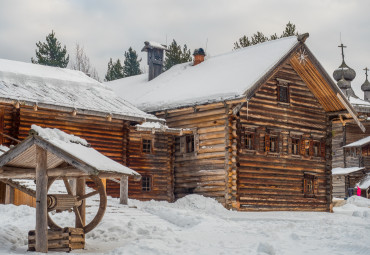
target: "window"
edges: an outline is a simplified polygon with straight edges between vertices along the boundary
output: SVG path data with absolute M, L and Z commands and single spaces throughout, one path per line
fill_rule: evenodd
M 253 150 L 255 149 L 254 146 L 254 134 L 252 133 L 246 133 L 245 136 L 245 148 L 249 150 Z
M 142 176 L 141 181 L 142 191 L 151 191 L 151 180 L 152 182 L 151 178 L 152 180 L 151 176 Z
M 152 141 L 148 139 L 142 139 L 142 152 L 145 153 L 151 153 L 152 149 Z
M 310 156 L 310 142 L 309 140 L 305 140 L 304 143 L 304 156 Z
M 186 144 L 186 148 L 185 152 L 188 153 L 194 152 L 195 151 L 194 140 L 194 135 L 189 135 L 185 137 Z
M 304 187 L 303 192 L 304 190 L 304 196 L 307 197 L 315 197 L 315 195 L 317 192 L 318 185 L 317 184 L 317 178 L 314 174 L 310 174 L 306 173 L 304 175 Z
M 291 153 L 294 155 L 299 155 L 299 149 L 300 139 L 294 138 L 292 138 L 291 141 L 292 141 L 291 144 Z
M 320 156 L 320 142 L 313 142 L 313 156 L 318 157 Z
M 281 79 L 277 79 L 277 101 L 283 103 L 288 103 L 290 102 L 289 97 L 289 88 L 288 81 Z
M 278 152 L 278 138 L 275 136 L 271 136 L 270 139 L 270 146 L 269 151 L 272 152 Z

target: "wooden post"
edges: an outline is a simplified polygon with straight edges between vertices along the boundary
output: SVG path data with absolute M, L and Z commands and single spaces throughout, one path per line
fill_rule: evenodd
M 72 190 L 73 195 L 76 195 L 76 178 L 72 178 L 68 180 L 69 183 Z
M 14 202 L 14 188 L 9 185 L 6 185 L 5 196 L 5 204 L 13 204 Z
M 120 204 L 127 205 L 128 203 L 128 177 L 129 176 L 125 175 L 121 177 L 120 182 Z
M 47 212 L 47 187 L 48 183 L 47 168 L 47 151 L 46 151 L 40 147 L 36 146 L 36 251 L 46 253 L 48 252 L 48 235 Z
M 81 217 L 82 223 L 82 225 L 81 226 L 80 220 L 76 218 L 76 220 L 75 224 L 76 228 L 81 228 L 85 226 L 86 220 L 85 214 L 86 204 L 86 199 L 83 199 L 82 201 L 82 205 L 79 207 L 78 208 L 79 213 Z M 83 177 L 81 177 L 77 179 L 76 184 L 76 196 L 81 196 L 85 195 L 85 178 Z

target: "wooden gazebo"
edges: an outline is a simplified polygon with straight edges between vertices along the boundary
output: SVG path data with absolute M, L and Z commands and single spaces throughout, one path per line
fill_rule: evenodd
M 96 227 L 103 217 L 107 203 L 106 191 L 100 178 L 121 178 L 121 194 L 127 198 L 127 176 L 141 177 L 138 173 L 108 158 L 89 146 L 86 141 L 78 137 L 67 134 L 57 129 L 44 129 L 33 125 L 29 137 L 0 156 L 0 180 L 36 198 L 36 230 L 29 233 L 29 250 L 34 250 L 40 252 L 48 252 L 48 250 L 70 250 L 74 248 L 83 248 L 83 244 L 74 247 L 70 244 L 71 238 L 63 239 L 60 231 L 64 229 L 55 223 L 47 212 L 73 210 L 76 218 L 75 223 L 75 228 L 68 228 L 70 233 L 63 233 L 67 235 L 80 234 L 84 238 L 84 234 Z M 85 199 L 99 194 L 100 202 L 97 214 L 88 224 L 85 220 Z M 62 179 L 68 194 L 48 194 L 49 189 L 56 179 Z M 10 179 L 34 179 L 36 183 L 36 193 L 24 188 Z M 95 191 L 85 194 L 85 181 L 86 177 L 94 182 Z M 30 237 L 33 232 L 35 236 Z M 59 236 L 63 241 L 59 240 Z M 65 246 L 58 245 L 65 244 Z

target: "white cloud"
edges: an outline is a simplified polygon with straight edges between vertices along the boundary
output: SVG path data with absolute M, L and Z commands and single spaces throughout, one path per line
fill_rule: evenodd
M 208 38 L 208 52 L 215 55 L 232 50 L 234 42 L 244 34 L 251 35 L 257 31 L 262 31 L 266 36 L 274 33 L 281 34 L 288 20 L 295 24 L 300 32 L 310 32 L 310 38 L 306 42 L 330 74 L 340 65 L 339 33 L 342 33 L 342 41 L 349 47 L 345 50 L 346 62 L 358 72 L 354 84 L 356 92 L 364 80 L 363 68 L 370 65 L 368 42 L 370 37 L 369 1 L 354 0 L 350 1 L 342 0 L 303 1 L 291 0 L 244 1 L 208 0 L 202 1 L 190 0 L 186 1 L 164 0 L 107 1 L 75 0 L 64 1 L 59 0 L 15 0 L 11 1 L 0 1 L 0 57 L 28 62 L 34 54 L 36 41 L 44 41 L 47 34 L 54 30 L 59 41 L 66 46 L 71 54 L 77 41 L 84 46 L 92 62 L 97 68 L 101 77 L 105 75 L 106 67 L 110 57 L 123 59 L 123 54 L 131 45 L 136 51 L 140 51 L 145 40 L 152 40 L 165 43 L 167 38 L 168 44 L 175 38 L 180 45 L 185 43 L 192 49 L 205 46 Z M 139 56 L 146 57 L 141 52 Z

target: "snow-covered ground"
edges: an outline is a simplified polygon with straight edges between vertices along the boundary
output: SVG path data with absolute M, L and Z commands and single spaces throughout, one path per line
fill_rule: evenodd
M 370 254 L 370 200 L 358 197 L 351 197 L 343 207 L 335 207 L 335 213 L 291 212 L 239 212 L 229 211 L 225 209 L 213 199 L 195 195 L 190 195 L 174 203 L 130 200 L 128 206 L 118 205 L 118 199 L 109 198 L 107 211 L 101 224 L 91 232 L 87 234 L 85 250 L 75 251 L 70 254 L 161 254 L 277 254 L 341 254 L 345 255 L 352 254 L 361 255 Z M 0 254 L 22 254 L 27 252 L 27 231 L 35 228 L 35 209 L 26 206 L 0 205 Z M 54 215 L 56 222 L 70 222 L 63 226 L 71 226 L 74 218 L 68 212 Z M 87 202 L 93 205 L 88 210 L 96 210 L 96 201 L 91 200 Z M 94 216 L 91 211 L 87 216 Z

